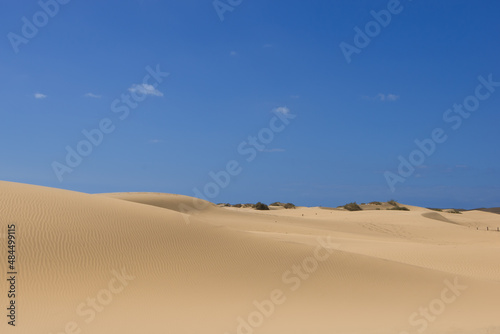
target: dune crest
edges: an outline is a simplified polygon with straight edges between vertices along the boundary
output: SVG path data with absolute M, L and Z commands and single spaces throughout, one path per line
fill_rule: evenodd
M 97 196 L 105 196 L 111 198 L 119 199 L 132 202 L 154 206 L 185 213 L 186 212 L 194 212 L 203 211 L 216 207 L 213 203 L 200 199 L 183 195 L 160 193 L 139 193 L 115 193 L 97 194 Z

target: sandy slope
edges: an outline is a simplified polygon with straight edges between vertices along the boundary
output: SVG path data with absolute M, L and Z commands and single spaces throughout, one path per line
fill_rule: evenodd
M 249 209 L 219 208 L 209 203 L 199 206 L 199 210 L 184 210 L 194 204 L 190 197 L 164 194 L 132 193 L 94 195 L 0 181 L 0 205 L 2 212 L 0 270 L 4 276 L 7 271 L 5 237 L 8 223 L 16 223 L 18 239 L 18 265 L 17 327 L 7 326 L 5 314 L 0 325 L 0 333 L 273 333 L 428 333 L 500 333 L 500 232 L 484 231 L 500 225 L 499 215 L 476 211 L 458 215 L 411 207 L 412 211 L 374 211 L 348 212 L 311 208 L 259 212 Z M 8 285 L 3 278 L 0 284 L 0 305 L 6 305 Z

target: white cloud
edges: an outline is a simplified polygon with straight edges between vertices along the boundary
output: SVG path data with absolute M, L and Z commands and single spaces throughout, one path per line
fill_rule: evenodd
M 285 115 L 290 113 L 290 109 L 286 107 L 278 107 L 272 110 L 274 111 L 272 112 L 284 114 Z
M 387 101 L 395 101 L 399 99 L 399 95 L 389 94 L 388 93 L 386 97 Z
M 101 95 L 94 94 L 90 92 L 88 94 L 87 92 L 84 96 L 86 97 L 95 98 L 100 98 L 103 96 Z
M 391 94 L 387 94 L 379 93 L 375 97 L 365 96 L 361 97 L 366 100 L 378 101 L 385 102 L 392 102 L 397 100 L 401 97 L 399 95 Z
M 147 84 L 143 83 L 144 84 L 135 84 L 131 86 L 128 90 L 133 93 L 138 93 L 146 95 L 161 96 L 164 94 L 159 91 L 152 85 Z
M 389 101 L 389 102 L 398 100 L 399 98 L 399 96 L 398 95 L 390 94 L 385 94 L 379 93 L 376 97 L 377 100 L 382 101 Z
M 231 51 L 230 54 L 230 56 L 236 56 L 237 54 L 237 52 L 235 51 Z
M 45 94 L 39 93 L 35 93 L 34 96 L 36 99 L 43 99 L 47 97 Z

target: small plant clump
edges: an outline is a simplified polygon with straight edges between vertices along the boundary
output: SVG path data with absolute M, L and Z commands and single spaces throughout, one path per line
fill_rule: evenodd
M 269 209 L 268 205 L 267 205 L 263 203 L 259 202 L 255 204 L 255 209 L 258 210 L 269 210 Z
M 374 205 L 382 205 L 382 203 L 378 201 L 372 201 L 374 202 L 370 202 L 369 204 Z
M 430 210 L 441 212 L 444 211 L 442 209 L 438 208 L 427 208 Z
M 391 200 L 387 202 L 389 204 L 397 207 L 398 206 L 399 206 L 397 202 L 395 200 Z
M 456 214 L 460 214 L 463 213 L 458 210 L 454 209 L 447 211 L 450 213 Z
M 351 202 L 353 203 L 349 203 L 343 206 L 344 208 L 345 209 L 349 211 L 360 211 L 363 209 L 355 202 Z
M 294 209 L 297 207 L 292 203 L 286 203 L 278 202 L 274 202 L 269 205 L 270 206 L 280 206 L 285 208 L 286 209 Z
M 389 210 L 395 210 L 406 211 L 410 211 L 407 207 L 403 207 L 399 206 L 399 204 L 394 200 L 389 200 L 391 201 L 386 202 L 394 207 L 386 209 Z
M 236 204 L 232 205 L 232 207 L 241 208 L 242 206 L 242 204 Z
M 393 207 L 386 210 L 394 210 L 407 211 L 411 211 L 406 207 L 397 206 Z

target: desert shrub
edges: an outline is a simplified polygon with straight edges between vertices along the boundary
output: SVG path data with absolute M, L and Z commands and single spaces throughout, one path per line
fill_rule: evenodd
M 294 204 L 290 203 L 286 203 L 284 206 L 285 209 L 295 209 L 296 207 Z
M 406 207 L 395 206 L 395 207 L 387 209 L 388 210 L 396 210 L 407 211 L 411 211 Z
M 434 211 L 442 212 L 443 210 L 439 208 L 427 208 Z
M 376 208 L 375 210 L 382 210 L 380 208 Z
M 346 210 L 351 211 L 360 211 L 363 209 L 355 202 L 351 202 L 353 203 L 349 203 L 343 206 Z
M 282 203 L 278 202 L 274 202 L 269 205 L 270 206 L 282 206 Z
M 241 208 L 242 206 L 242 204 L 236 204 L 232 205 L 232 207 Z
M 382 203 L 377 201 L 372 201 L 374 202 L 370 202 L 369 204 L 374 205 L 382 205 Z
M 255 209 L 258 210 L 269 210 L 269 208 L 266 204 L 259 202 L 255 204 Z
M 391 200 L 387 202 L 389 204 L 397 207 L 398 206 L 399 206 L 397 202 L 395 200 Z
M 450 210 L 447 212 L 456 214 L 460 214 L 462 213 L 458 210 L 454 209 Z

